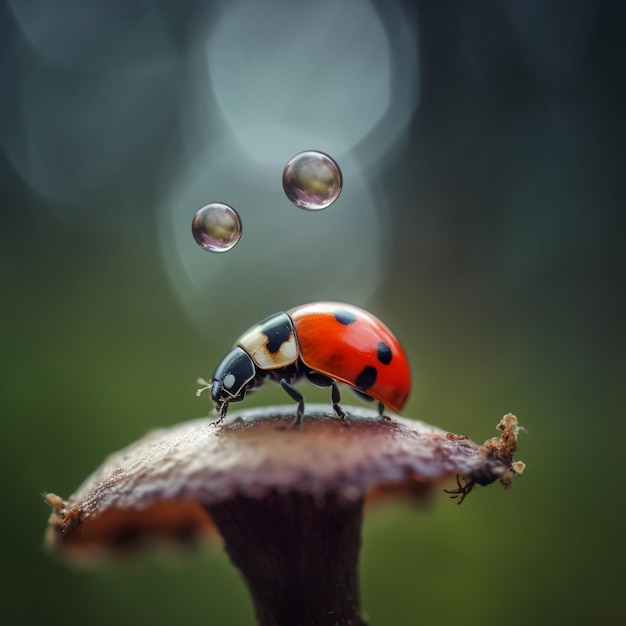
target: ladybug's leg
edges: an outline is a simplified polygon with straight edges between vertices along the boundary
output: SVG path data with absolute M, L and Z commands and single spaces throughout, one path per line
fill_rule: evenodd
M 339 404 L 340 400 L 340 393 L 339 389 L 333 380 L 331 384 L 332 389 L 331 393 L 331 397 L 333 405 L 333 408 L 336 413 L 341 419 L 345 419 L 346 414 L 343 410 Z
M 338 417 L 343 419 L 347 416 L 339 404 L 340 400 L 340 392 L 336 384 L 332 378 L 315 371 L 306 371 L 306 377 L 315 385 L 322 388 L 331 387 L 331 395 L 333 408 Z
M 281 386 L 288 394 L 292 399 L 298 403 L 296 411 L 296 418 L 293 424 L 294 427 L 298 427 L 301 425 L 304 412 L 304 396 L 283 377 L 280 381 Z
M 226 416 L 229 404 L 228 402 L 224 402 L 221 404 L 219 418 L 214 422 L 212 422 L 212 426 L 216 426 L 223 422 Z

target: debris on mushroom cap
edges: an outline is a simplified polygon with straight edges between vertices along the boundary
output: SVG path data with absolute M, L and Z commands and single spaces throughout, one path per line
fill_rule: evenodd
M 423 500 L 443 481 L 460 474 L 473 484 L 486 485 L 499 479 L 507 487 L 513 475 L 520 474 L 524 464 L 513 462 L 518 430 L 517 419 L 509 413 L 499 424 L 502 435 L 480 446 L 466 438 L 418 421 L 404 418 L 380 419 L 376 412 L 347 406 L 348 418 L 340 419 L 325 412 L 326 406 L 309 405 L 304 426 L 292 429 L 293 407 L 267 407 L 232 413 L 220 426 L 213 426 L 214 417 L 194 420 L 154 432 L 109 457 L 66 502 L 52 493 L 45 498 L 52 507 L 46 541 L 52 549 L 68 556 L 116 552 L 153 540 L 163 539 L 181 545 L 192 543 L 215 528 L 207 508 L 237 497 L 260 498 L 270 494 L 298 492 L 321 498 L 330 493 L 348 499 L 403 494 Z

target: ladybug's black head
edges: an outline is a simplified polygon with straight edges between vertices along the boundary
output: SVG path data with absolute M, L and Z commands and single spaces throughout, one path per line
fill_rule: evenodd
M 240 401 L 244 399 L 246 392 L 253 382 L 256 375 L 256 367 L 250 356 L 241 347 L 235 347 L 227 354 L 217 367 L 212 377 L 211 396 L 213 403 L 221 418 L 225 417 L 228 403 Z

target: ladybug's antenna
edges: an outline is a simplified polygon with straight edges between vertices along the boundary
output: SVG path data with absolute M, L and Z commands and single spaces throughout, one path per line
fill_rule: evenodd
M 198 384 L 202 385 L 202 387 L 198 389 L 197 388 L 196 395 L 197 397 L 201 396 L 201 394 L 205 391 L 209 390 L 212 386 L 212 382 L 210 383 L 205 380 L 202 378 L 198 378 L 197 381 Z

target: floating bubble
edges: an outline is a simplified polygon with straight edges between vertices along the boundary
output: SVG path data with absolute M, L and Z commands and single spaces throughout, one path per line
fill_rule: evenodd
M 192 234 L 199 246 L 210 252 L 225 252 L 234 247 L 240 239 L 242 232 L 242 223 L 239 214 L 231 207 L 225 203 L 214 202 L 201 207 L 194 216 L 192 222 Z
M 336 162 L 329 156 L 322 152 L 310 150 L 299 153 L 290 159 L 284 169 L 282 181 L 285 193 L 291 202 L 298 207 L 309 210 L 320 210 L 326 208 L 335 201 L 341 192 L 343 183 L 341 170 Z

